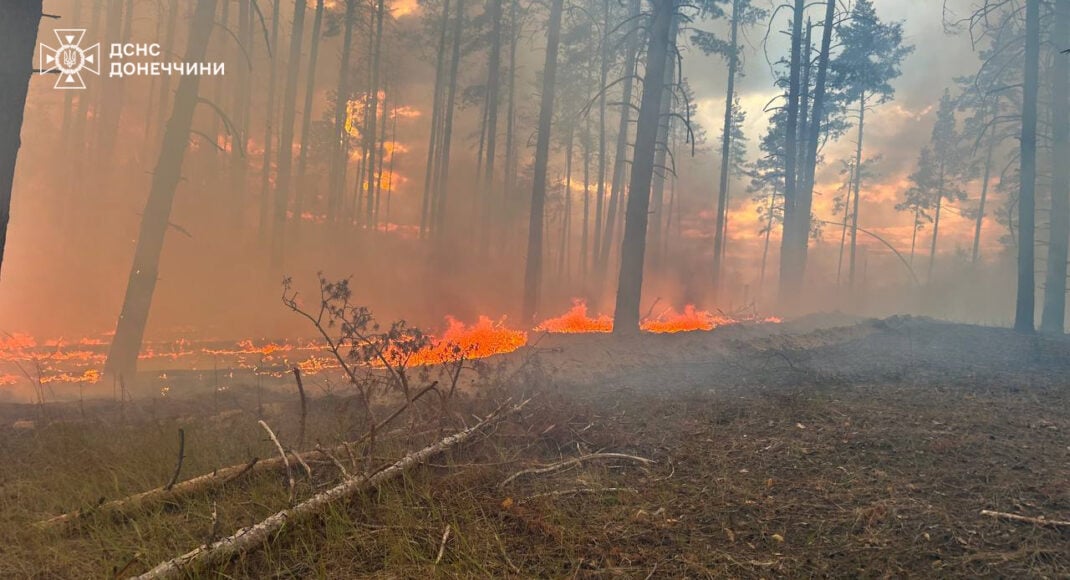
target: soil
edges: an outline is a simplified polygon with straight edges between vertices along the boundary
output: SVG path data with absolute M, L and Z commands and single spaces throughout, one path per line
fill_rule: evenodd
M 474 409 L 487 402 L 478 390 L 488 382 L 507 383 L 514 395 L 538 394 L 530 413 L 479 443 L 311 525 L 273 547 L 229 565 L 224 573 L 241 577 L 557 577 L 568 578 L 975 577 L 1070 578 L 1070 527 L 1024 523 L 983 516 L 985 509 L 1070 521 L 1070 339 L 906 317 L 867 321 L 827 315 L 780 324 L 740 325 L 703 333 L 622 338 L 606 335 L 546 336 L 523 351 L 483 363 L 483 372 L 464 388 Z M 0 572 L 98 576 L 116 571 L 143 572 L 162 555 L 183 553 L 203 533 L 207 499 L 186 510 L 186 520 L 172 510 L 145 516 L 179 531 L 151 546 L 139 530 L 108 541 L 104 556 L 93 555 L 103 529 L 116 524 L 102 518 L 69 535 L 0 537 L 7 546 L 43 541 L 45 548 L 13 550 Z M 0 507 L 15 509 L 4 490 L 19 489 L 21 514 L 5 517 L 4 528 L 25 528 L 28 521 L 56 512 L 56 501 L 34 486 L 50 477 L 21 457 L 31 452 L 46 456 L 49 427 L 0 431 L 0 459 L 14 470 L 0 479 Z M 501 486 L 511 474 L 598 452 L 626 454 L 655 461 L 595 458 L 549 472 L 524 474 Z M 155 429 L 189 417 L 194 403 L 154 408 Z M 249 521 L 273 512 L 285 491 L 281 490 L 241 512 Z M 100 485 L 112 497 L 146 488 L 145 477 Z M 258 489 L 279 486 L 275 476 L 225 494 L 238 503 Z M 159 452 L 157 478 L 169 475 L 174 451 Z M 44 563 L 39 554 L 74 552 L 65 566 Z M 226 411 L 225 425 L 243 420 L 252 403 L 244 398 L 245 411 Z M 272 394 L 269 402 L 292 414 L 293 405 Z M 85 486 L 112 475 L 85 473 Z M 8 406 L 4 418 L 28 412 Z M 78 567 L 78 552 L 93 565 Z M 453 535 L 441 542 L 447 524 Z

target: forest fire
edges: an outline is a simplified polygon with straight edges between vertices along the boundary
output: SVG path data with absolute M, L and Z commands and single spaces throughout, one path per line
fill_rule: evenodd
M 456 360 L 462 357 L 466 359 L 477 359 L 512 352 L 527 344 L 527 332 L 507 328 L 504 323 L 504 318 L 496 322 L 486 316 L 480 316 L 477 323 L 469 326 L 451 317 L 447 318 L 449 326 L 440 337 L 433 338 L 429 346 L 414 353 L 406 362 L 406 366 L 416 366 L 440 364 Z
M 700 311 L 693 305 L 687 305 L 682 313 L 677 313 L 674 309 L 669 308 L 656 318 L 643 321 L 640 325 L 642 330 L 654 333 L 672 333 L 698 331 L 710 331 L 717 327 L 738 323 L 741 321 L 722 315 L 715 315 L 707 311 Z
M 586 302 L 581 299 L 574 299 L 572 308 L 561 316 L 543 321 L 535 330 L 553 333 L 610 333 L 613 328 L 613 319 L 606 315 L 599 315 L 596 319 L 588 316 L 588 308 Z

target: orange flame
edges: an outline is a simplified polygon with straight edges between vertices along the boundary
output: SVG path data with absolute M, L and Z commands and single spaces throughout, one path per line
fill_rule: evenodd
M 574 299 L 572 308 L 561 316 L 543 321 L 535 330 L 553 333 L 610 333 L 613 328 L 613 319 L 606 315 L 599 315 L 596 319 L 588 316 L 587 303 L 581 299 Z
M 515 351 L 527 343 L 527 332 L 505 328 L 504 318 L 496 322 L 485 316 L 480 316 L 476 324 L 469 326 L 451 317 L 447 317 L 449 327 L 440 337 L 434 338 L 429 346 L 413 354 L 407 361 L 407 366 L 433 365 L 457 360 L 462 356 L 467 359 L 477 359 Z
M 682 314 L 670 308 L 655 319 L 643 321 L 640 326 L 642 330 L 654 333 L 671 333 L 695 331 L 709 331 L 719 326 L 735 323 L 735 321 L 722 316 L 714 315 L 707 311 L 700 311 L 693 305 L 686 305 Z

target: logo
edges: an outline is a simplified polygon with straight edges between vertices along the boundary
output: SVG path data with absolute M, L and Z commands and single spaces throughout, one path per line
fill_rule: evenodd
M 54 32 L 60 44 L 58 48 L 53 48 L 41 43 L 39 57 L 41 74 L 55 73 L 59 75 L 53 88 L 62 90 L 85 89 L 86 85 L 81 73 L 86 71 L 96 75 L 100 75 L 100 47 L 99 42 L 85 49 L 81 48 L 81 43 L 85 34 L 86 29 L 58 29 Z

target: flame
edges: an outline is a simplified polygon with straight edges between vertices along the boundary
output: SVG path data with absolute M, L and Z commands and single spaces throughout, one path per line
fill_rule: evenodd
M 596 318 L 592 318 L 588 315 L 587 304 L 583 299 L 573 299 L 573 307 L 567 312 L 561 316 L 543 321 L 535 330 L 553 333 L 610 333 L 613 328 L 613 319 L 606 315 L 601 315 Z
M 440 337 L 434 338 L 429 346 L 414 353 L 406 362 L 407 366 L 433 365 L 457 360 L 462 356 L 467 359 L 478 359 L 514 351 L 527 344 L 527 332 L 509 329 L 505 325 L 505 317 L 496 322 L 485 316 L 480 316 L 477 323 L 469 326 L 451 317 L 447 317 L 448 327 Z
M 664 312 L 655 319 L 643 321 L 640 325 L 641 330 L 654 333 L 671 333 L 695 331 L 709 331 L 719 326 L 736 323 L 736 321 L 723 316 L 714 315 L 707 311 L 700 311 L 693 305 L 686 305 L 682 314 L 671 308 Z

